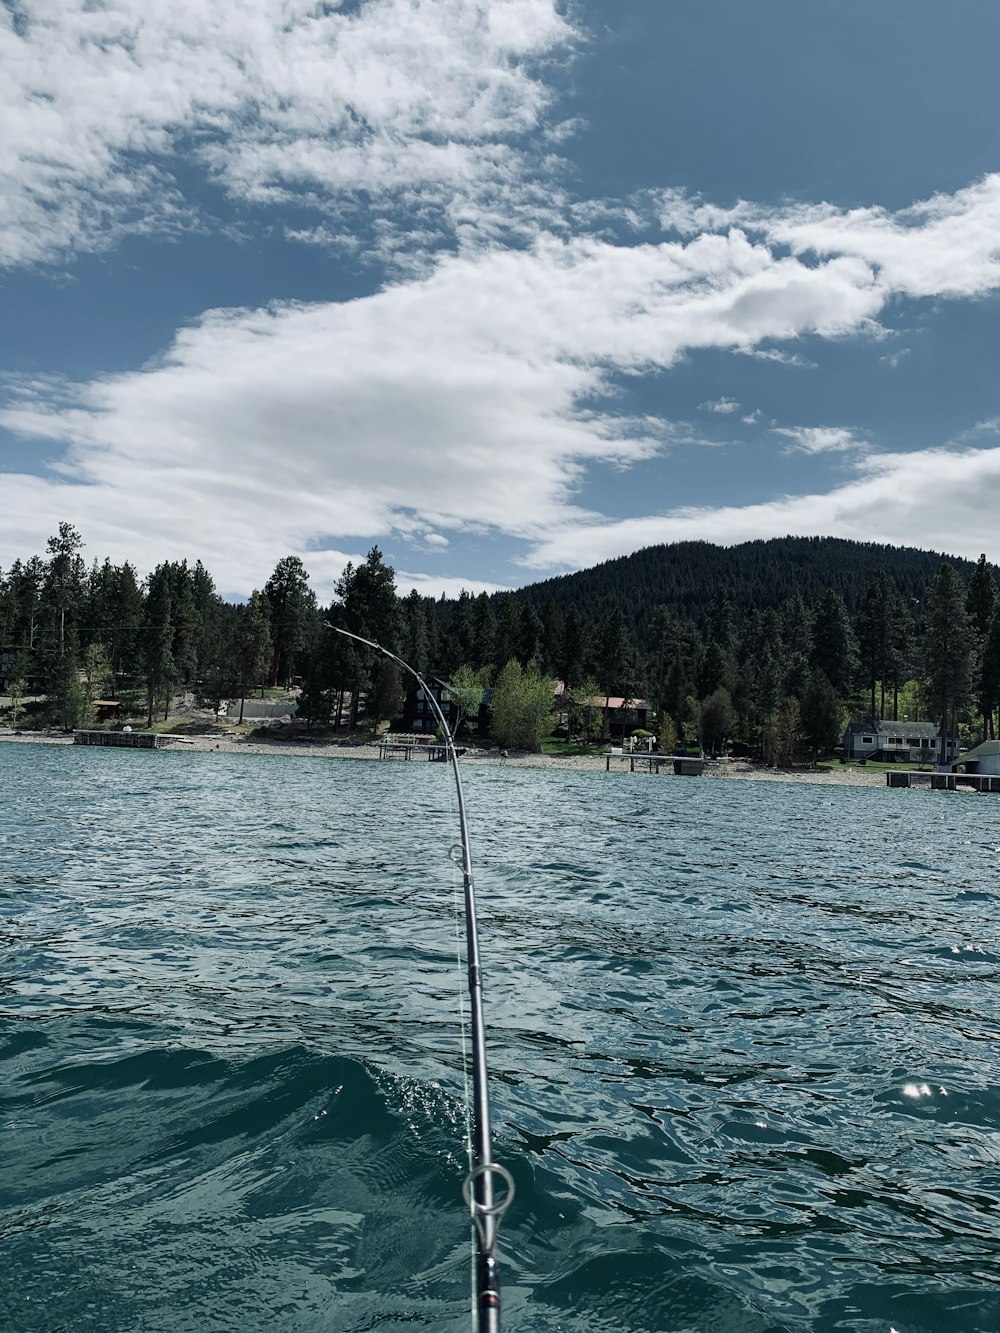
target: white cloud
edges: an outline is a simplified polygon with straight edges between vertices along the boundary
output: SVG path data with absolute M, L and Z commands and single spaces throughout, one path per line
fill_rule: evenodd
M 840 427 L 774 427 L 771 432 L 793 441 L 785 452 L 800 452 L 812 455 L 831 452 L 841 452 L 867 447 L 866 443 L 858 438 L 852 429 Z
M 879 207 L 843 209 L 829 203 L 782 205 L 768 208 L 742 200 L 730 208 L 716 207 L 681 191 L 664 191 L 657 200 L 660 221 L 664 228 L 686 235 L 726 232 L 735 228 L 766 238 L 769 243 L 788 248 L 794 256 L 851 256 L 872 267 L 889 290 L 914 297 L 970 297 L 1000 288 L 1000 173 L 994 173 L 952 194 L 939 194 L 896 212 Z
M 475 213 L 485 192 L 502 200 L 533 167 L 514 139 L 546 128 L 551 94 L 539 72 L 541 63 L 568 46 L 575 34 L 551 0 L 368 0 L 362 7 L 302 0 L 20 0 L 15 9 L 0 6 L 0 77 L 6 90 L 0 106 L 0 266 L 52 258 L 76 247 L 102 247 L 129 230 L 163 230 L 191 224 L 192 202 L 183 198 L 174 169 L 181 158 L 193 158 L 237 200 L 270 205 L 293 197 L 335 215 L 350 212 L 362 191 L 368 200 L 398 199 L 445 214 Z
M 398 593 L 403 596 L 413 590 L 424 596 L 456 598 L 464 591 L 474 595 L 484 592 L 488 594 L 510 590 L 511 585 L 494 583 L 486 581 L 431 574 L 415 574 L 404 571 L 396 571 L 396 584 Z
M 769 242 L 734 230 L 657 244 L 622 245 L 588 236 L 567 240 L 545 234 L 523 249 L 471 248 L 439 260 L 433 271 L 351 302 L 213 311 L 180 333 L 163 358 L 141 370 L 75 387 L 32 381 L 0 417 L 9 430 L 63 447 L 65 454 L 45 478 L 4 475 L 5 510 L 19 515 L 18 546 L 11 527 L 0 536 L 0 563 L 37 546 L 66 517 L 85 530 L 95 548 L 145 566 L 167 556 L 200 555 L 228 590 L 249 590 L 289 550 L 304 554 L 322 579 L 352 550 L 390 534 L 453 541 L 460 533 L 501 533 L 529 544 L 539 568 L 587 563 L 678 532 L 703 534 L 795 521 L 812 532 L 851 525 L 834 500 L 866 497 L 885 458 L 870 463 L 871 477 L 827 496 L 608 524 L 575 506 L 578 493 L 594 463 L 631 467 L 695 435 L 681 423 L 630 417 L 616 410 L 618 378 L 667 371 L 694 348 L 716 348 L 751 354 L 804 336 L 836 338 L 871 329 L 893 292 L 886 265 L 855 253 L 820 259 L 774 252 Z M 781 427 L 778 433 L 809 454 L 854 448 L 860 443 L 845 427 Z M 976 191 L 952 207 L 914 217 L 910 230 L 930 229 L 985 203 Z M 914 501 L 915 521 L 902 540 L 930 543 L 941 526 Z M 869 513 L 857 532 L 872 541 L 882 521 Z M 938 469 L 965 455 L 934 454 Z M 34 542 L 22 540 L 33 522 Z
M 541 570 L 582 568 L 657 543 L 698 540 L 724 545 L 788 535 L 830 535 L 861 541 L 921 547 L 976 559 L 982 551 L 996 562 L 1000 556 L 996 515 L 1000 501 L 1000 448 L 957 451 L 942 449 L 882 455 L 867 460 L 860 466 L 861 477 L 828 493 L 779 498 L 755 505 L 687 508 L 613 523 L 566 526 L 532 548 L 524 563 L 528 568 Z
M 906 347 L 889 354 L 880 357 L 880 361 L 887 364 L 893 369 L 897 369 L 910 354 L 912 349 Z
M 574 507 L 574 495 L 592 462 L 630 466 L 693 435 L 676 424 L 615 413 L 615 374 L 668 368 L 691 347 L 740 347 L 807 329 L 836 335 L 874 314 L 885 296 L 856 259 L 806 266 L 735 236 L 625 248 L 587 238 L 566 242 L 547 238 L 525 251 L 480 251 L 444 258 L 430 277 L 391 285 L 377 296 L 341 303 L 214 311 L 180 333 L 164 358 L 142 370 L 72 388 L 33 380 L 0 417 L 7 429 L 63 446 L 66 453 L 50 479 L 5 477 L 13 506 L 35 506 L 39 540 L 70 516 L 101 548 L 145 566 L 173 554 L 200 555 L 227 589 L 250 589 L 289 549 L 317 561 L 316 551 L 419 530 L 446 537 L 472 528 L 532 541 L 559 523 L 592 519 Z M 134 530 L 130 547 L 109 538 L 126 525 Z M 0 563 L 15 555 L 0 537 Z
M 698 405 L 700 410 L 722 415 L 729 415 L 740 411 L 740 404 L 736 400 L 724 395 L 721 399 L 703 402 Z
M 740 353 L 757 360 L 772 362 L 797 368 L 808 369 L 817 369 L 818 367 L 816 363 L 805 358 L 798 354 L 789 352 L 783 349 L 754 347 L 739 349 Z

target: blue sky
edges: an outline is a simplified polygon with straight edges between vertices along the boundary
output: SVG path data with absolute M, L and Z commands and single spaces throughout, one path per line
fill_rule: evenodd
M 696 4 L 527 0 L 1 0 L 0 75 L 13 92 L 0 111 L 0 565 L 41 550 L 62 519 L 79 527 L 90 555 L 132 561 L 144 572 L 164 558 L 202 558 L 225 595 L 246 596 L 286 553 L 302 555 L 323 598 L 345 564 L 377 543 L 398 572 L 400 587 L 433 592 L 516 586 L 662 541 L 697 538 L 726 543 L 805 532 L 907 544 L 1000 561 L 1000 411 L 996 370 L 1000 309 L 999 8 L 975 0 L 828 0 L 701 0 Z

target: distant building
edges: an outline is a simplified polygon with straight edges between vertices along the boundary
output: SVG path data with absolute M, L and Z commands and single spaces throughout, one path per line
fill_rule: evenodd
M 46 686 L 46 678 L 38 669 L 36 654 L 19 648 L 5 646 L 0 648 L 0 694 L 8 694 L 11 681 L 15 679 L 14 668 L 19 658 L 26 662 L 27 668 L 22 678 L 25 684 L 25 692 L 29 695 L 44 693 Z
M 940 723 L 869 719 L 865 721 L 850 723 L 844 733 L 842 742 L 845 758 L 854 760 L 865 759 L 887 762 L 941 762 Z M 959 742 L 957 734 L 951 733 L 946 740 L 944 762 L 951 763 L 959 756 Z
M 960 757 L 960 763 L 967 773 L 1000 775 L 1000 740 L 991 740 L 984 742 Z
M 601 710 L 606 716 L 606 729 L 609 736 L 623 737 L 634 729 L 647 729 L 654 713 L 651 704 L 642 699 L 627 699 L 615 696 L 608 697 L 601 695 L 579 701 L 583 706 Z

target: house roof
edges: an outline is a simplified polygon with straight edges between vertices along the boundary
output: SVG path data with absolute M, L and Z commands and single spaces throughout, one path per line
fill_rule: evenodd
M 583 706 L 604 708 L 606 706 L 612 710 L 618 710 L 626 707 L 639 710 L 650 710 L 650 705 L 646 700 L 631 698 L 627 699 L 617 696 L 605 696 L 601 695 L 583 699 L 579 701 Z
M 971 750 L 961 755 L 962 760 L 971 759 L 978 759 L 993 756 L 1000 755 L 1000 740 L 988 740 Z
M 903 735 L 909 738 L 938 738 L 941 725 L 937 722 L 923 722 L 900 720 L 887 720 L 882 719 L 875 721 L 853 722 L 847 727 L 848 734 L 871 733 L 882 735 Z

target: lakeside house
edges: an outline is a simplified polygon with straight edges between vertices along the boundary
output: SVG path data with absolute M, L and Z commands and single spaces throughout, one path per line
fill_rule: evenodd
M 15 678 L 15 667 L 20 664 L 23 670 L 24 692 L 28 695 L 36 695 L 44 692 L 47 684 L 46 676 L 39 669 L 37 654 L 32 650 L 27 650 L 11 646 L 0 646 L 0 694 L 8 695 L 11 684 Z
M 603 714 L 606 734 L 612 737 L 623 737 L 636 728 L 649 729 L 653 714 L 652 706 L 647 700 L 601 695 L 579 701 L 583 706 L 598 710 Z
M 884 762 L 941 762 L 940 724 L 936 722 L 919 722 L 883 719 L 879 720 L 868 719 L 849 724 L 843 735 L 842 742 L 844 755 L 847 760 L 876 760 Z M 953 763 L 959 755 L 959 739 L 957 733 L 949 733 L 946 739 L 944 763 Z

